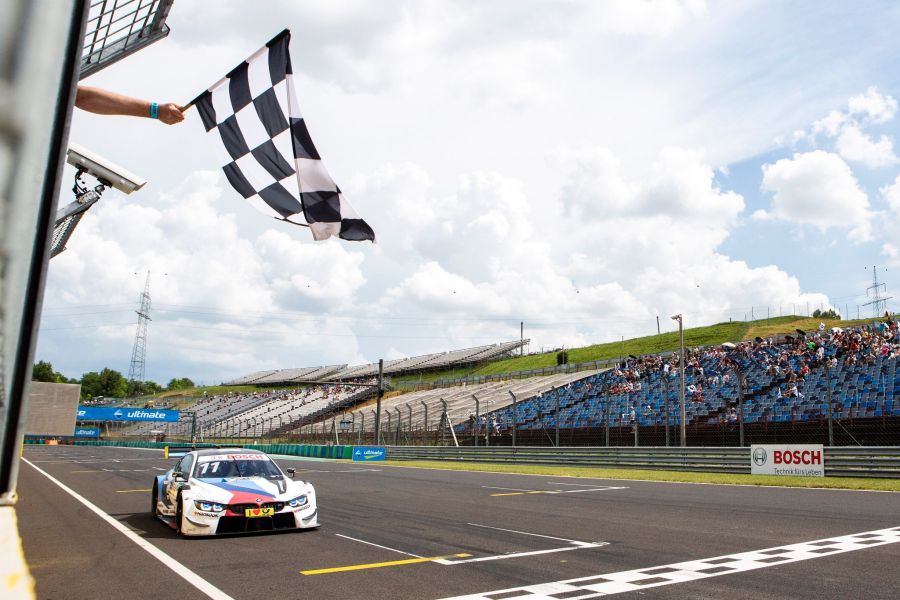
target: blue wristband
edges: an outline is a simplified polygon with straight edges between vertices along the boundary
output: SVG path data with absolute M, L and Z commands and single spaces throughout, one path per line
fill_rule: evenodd
M 155 119 L 159 118 L 158 117 L 158 103 L 156 102 L 151 102 L 150 109 L 150 118 Z

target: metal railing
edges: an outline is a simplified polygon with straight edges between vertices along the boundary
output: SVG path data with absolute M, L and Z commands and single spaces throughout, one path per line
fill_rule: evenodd
M 544 447 L 512 447 L 506 446 L 482 447 L 393 446 L 388 446 L 387 460 L 434 460 L 438 461 L 544 465 L 571 467 L 624 467 L 640 469 L 750 474 L 750 448 L 706 447 L 636 447 L 570 447 L 566 448 Z M 900 447 L 824 447 L 825 476 L 900 478 Z

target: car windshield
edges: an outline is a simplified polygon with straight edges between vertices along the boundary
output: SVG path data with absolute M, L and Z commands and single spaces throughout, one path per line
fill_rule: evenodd
M 275 464 L 266 458 L 251 459 L 227 457 L 214 457 L 217 459 L 199 463 L 194 477 L 201 479 L 210 479 L 252 477 L 263 477 L 269 479 L 277 479 L 283 477 Z

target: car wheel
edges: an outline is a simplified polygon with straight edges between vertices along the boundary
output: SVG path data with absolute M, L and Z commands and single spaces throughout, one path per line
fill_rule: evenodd
M 158 506 L 158 488 L 157 483 L 154 479 L 152 487 L 152 497 L 151 514 L 155 517 L 159 517 Z
M 175 519 L 176 529 L 176 533 L 184 535 L 183 534 L 182 524 L 183 520 L 183 501 L 180 494 L 179 495 L 176 502 L 176 510 Z

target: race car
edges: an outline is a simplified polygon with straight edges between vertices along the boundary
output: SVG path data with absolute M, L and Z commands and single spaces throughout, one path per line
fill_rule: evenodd
M 316 496 L 313 485 L 305 481 L 294 481 L 295 469 L 287 469 L 288 477 L 264 452 L 239 448 L 209 448 L 186 451 L 170 471 L 156 477 L 152 489 L 152 514 L 173 527 L 179 534 L 187 536 L 207 536 L 236 533 L 297 529 L 310 529 L 318 527 Z

